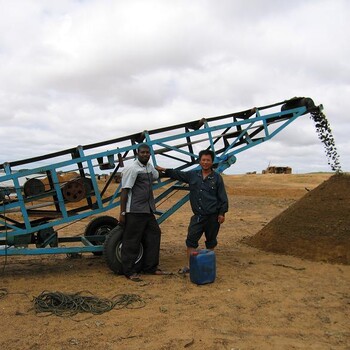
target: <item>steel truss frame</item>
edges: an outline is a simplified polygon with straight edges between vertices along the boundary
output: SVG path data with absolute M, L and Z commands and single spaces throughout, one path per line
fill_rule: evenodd
M 316 107 L 310 98 L 295 98 L 270 105 L 221 116 L 206 118 L 185 123 L 138 133 L 98 143 L 78 147 L 27 159 L 0 164 L 0 211 L 0 255 L 27 255 L 67 253 L 102 252 L 104 237 L 93 236 L 59 237 L 54 228 L 108 212 L 120 205 L 120 183 L 111 195 L 109 189 L 122 168 L 134 160 L 139 143 L 145 143 L 151 148 L 151 160 L 154 165 L 166 165 L 186 171 L 198 167 L 198 152 L 203 149 L 211 149 L 215 154 L 215 167 L 217 172 L 221 173 L 236 162 L 236 155 L 271 139 L 299 117 L 323 109 L 322 105 Z M 154 185 L 155 199 L 157 206 L 157 219 L 160 224 L 187 202 L 189 195 L 187 186 L 179 182 L 161 177 Z M 60 179 L 60 175 L 69 172 L 76 172 L 77 178 L 72 181 L 79 188 L 77 206 L 70 206 L 72 199 L 64 195 L 64 185 Z M 38 192 L 35 187 L 29 187 L 29 193 L 24 191 L 27 180 L 33 178 L 40 181 L 45 178 L 47 183 Z M 102 188 L 97 182 L 99 170 L 112 171 L 108 180 Z M 33 247 L 33 235 L 45 232 L 43 241 Z M 169 208 L 162 209 L 166 199 L 175 194 L 177 199 Z M 79 197 L 82 192 L 83 198 Z

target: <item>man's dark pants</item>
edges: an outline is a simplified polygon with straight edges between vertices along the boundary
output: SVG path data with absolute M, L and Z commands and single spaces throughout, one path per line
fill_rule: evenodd
M 138 273 L 142 270 L 146 273 L 154 273 L 156 270 L 159 264 L 160 239 L 161 233 L 159 226 L 154 215 L 153 214 L 135 213 L 127 213 L 126 216 L 125 228 L 122 243 L 122 260 L 123 272 L 126 276 L 130 276 L 134 273 Z M 141 267 L 136 270 L 135 263 L 139 254 L 140 244 L 142 243 L 144 251 L 143 252 L 143 262 Z

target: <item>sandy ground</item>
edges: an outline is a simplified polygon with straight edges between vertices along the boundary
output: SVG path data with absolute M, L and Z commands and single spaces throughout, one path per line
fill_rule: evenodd
M 276 216 L 306 194 L 305 188 L 312 189 L 329 178 L 330 174 L 294 175 L 244 175 L 224 176 L 230 199 L 230 211 L 219 235 L 219 245 L 216 250 L 217 266 L 217 277 L 214 283 L 198 286 L 192 283 L 189 278 L 178 275 L 177 270 L 185 264 L 185 252 L 184 243 L 190 212 L 188 203 L 162 224 L 161 268 L 175 273 L 169 276 L 144 276 L 142 283 L 135 283 L 113 274 L 106 266 L 104 258 L 87 254 L 74 259 L 63 255 L 1 258 L 0 290 L 8 292 L 0 294 L 1 324 L 0 349 L 161 349 L 312 349 L 323 350 L 350 349 L 350 266 L 311 261 L 287 255 L 279 255 L 259 250 L 242 243 L 242 238 L 254 235 Z M 33 298 L 39 295 L 44 291 L 56 291 L 71 294 L 81 291 L 102 298 L 110 298 L 119 294 L 136 294 L 145 302 L 144 307 L 136 309 L 130 308 L 114 309 L 100 315 L 80 313 L 72 317 L 63 317 L 35 313 L 33 309 Z M 87 222 L 68 228 L 70 234 L 79 234 Z

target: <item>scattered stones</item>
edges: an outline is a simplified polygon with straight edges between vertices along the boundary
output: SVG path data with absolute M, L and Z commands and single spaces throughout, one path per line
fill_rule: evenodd
M 333 171 L 340 173 L 342 172 L 338 153 L 335 145 L 335 141 L 328 121 L 324 113 L 319 111 L 314 111 L 316 112 L 311 112 L 311 117 L 315 124 L 317 133 L 319 138 L 324 145 L 326 154 L 328 159 L 328 163 Z

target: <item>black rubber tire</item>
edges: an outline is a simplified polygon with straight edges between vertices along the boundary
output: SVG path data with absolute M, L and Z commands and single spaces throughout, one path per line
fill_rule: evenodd
M 111 230 L 117 226 L 119 222 L 116 218 L 110 216 L 104 215 L 106 216 L 101 216 L 96 218 L 91 221 L 90 222 L 87 226 L 84 233 L 84 236 L 89 236 L 102 235 L 107 236 Z M 101 256 L 103 252 L 94 252 L 93 254 L 97 256 Z M 98 242 L 95 242 L 94 245 L 98 245 Z
M 123 274 L 122 264 L 121 260 L 121 256 L 122 238 L 124 230 L 123 226 L 119 225 L 111 230 L 105 239 L 103 253 L 108 267 L 116 274 Z M 142 267 L 143 247 L 141 243 L 139 253 L 137 260 L 135 264 L 135 270 L 140 271 Z
M 311 98 L 307 98 L 301 97 L 303 98 L 294 98 L 288 101 L 284 104 L 282 105 L 281 110 L 282 111 L 290 109 L 292 109 L 305 106 L 307 108 L 307 112 L 313 108 L 315 108 L 315 106 L 314 102 Z

